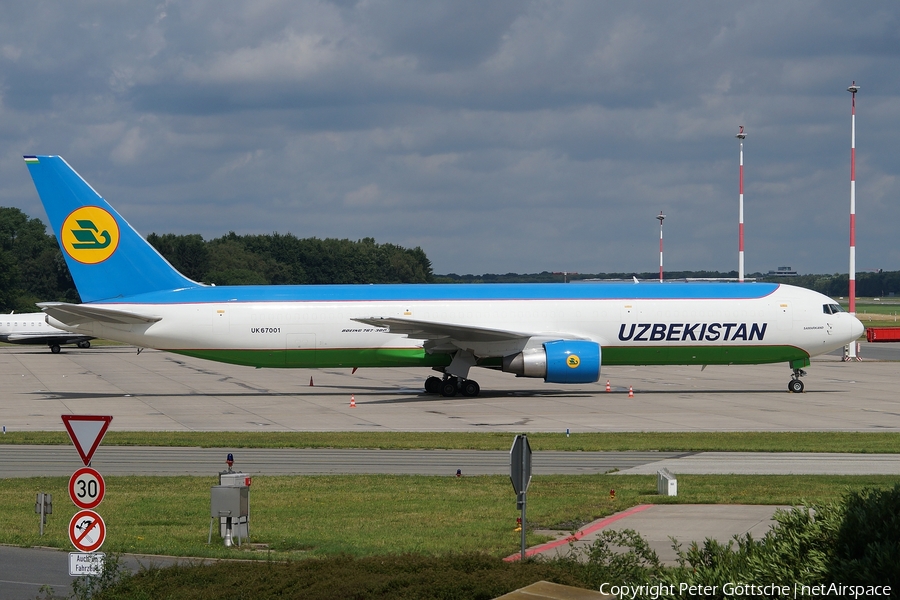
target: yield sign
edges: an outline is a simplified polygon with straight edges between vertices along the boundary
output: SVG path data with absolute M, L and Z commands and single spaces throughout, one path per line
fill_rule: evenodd
M 69 435 L 85 466 L 89 466 L 93 454 L 99 445 L 106 432 L 113 417 L 109 416 L 63 415 L 61 417 Z

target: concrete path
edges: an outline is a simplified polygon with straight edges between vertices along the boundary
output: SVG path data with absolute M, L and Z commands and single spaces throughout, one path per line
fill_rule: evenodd
M 677 555 L 670 536 L 681 543 L 682 550 L 686 551 L 691 541 L 695 541 L 700 544 L 709 537 L 725 544 L 734 537 L 749 533 L 756 539 L 763 537 L 775 522 L 772 518 L 776 510 L 790 508 L 783 506 L 735 505 L 640 505 L 625 511 L 594 521 L 573 534 L 563 535 L 551 530 L 539 531 L 545 535 L 557 535 L 557 540 L 526 549 L 526 556 L 543 556 L 549 558 L 574 554 L 583 559 L 602 531 L 632 529 L 642 536 L 665 564 L 676 565 Z M 518 560 L 518 553 L 507 559 Z

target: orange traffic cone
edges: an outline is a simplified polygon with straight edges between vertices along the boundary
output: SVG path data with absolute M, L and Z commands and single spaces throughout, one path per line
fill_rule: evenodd
M 310 378 L 309 386 L 312 387 L 314 386 L 313 379 L 313 377 Z
M 352 393 L 350 403 L 350 408 L 356 408 L 355 396 Z
M 628 396 L 629 398 L 633 398 L 634 396 L 633 387 L 631 386 L 629 386 L 629 391 Z
M 610 382 L 611 381 L 607 380 L 606 385 L 606 392 L 610 392 L 611 391 Z

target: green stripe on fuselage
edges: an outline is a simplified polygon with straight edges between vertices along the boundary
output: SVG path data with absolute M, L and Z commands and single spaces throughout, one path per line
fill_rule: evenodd
M 451 357 L 445 354 L 428 354 L 421 348 L 371 348 L 367 349 L 322 349 L 270 350 L 236 349 L 205 349 L 167 350 L 174 353 L 219 362 L 255 367 L 278 368 L 393 367 L 422 367 L 445 366 L 450 365 Z
M 451 357 L 446 354 L 428 354 L 422 349 L 373 348 L 369 349 L 307 349 L 285 350 L 211 349 L 168 350 L 173 353 L 226 363 L 255 367 L 278 368 L 396 367 L 438 367 L 450 365 Z M 808 364 L 809 354 L 802 349 L 792 346 L 620 346 L 602 347 L 602 366 L 649 365 L 685 365 L 752 364 L 803 361 Z M 500 358 L 485 358 L 478 365 L 492 368 L 500 367 Z
M 802 349 L 792 346 L 733 346 L 626 346 L 602 347 L 602 366 L 637 365 L 703 365 L 726 364 L 759 364 L 808 360 L 809 354 Z

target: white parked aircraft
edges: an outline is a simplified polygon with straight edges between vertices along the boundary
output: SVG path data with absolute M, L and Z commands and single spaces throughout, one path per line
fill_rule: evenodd
M 12 313 L 0 316 L 0 341 L 15 344 L 40 344 L 49 346 L 53 353 L 59 353 L 61 344 L 75 344 L 80 348 L 90 348 L 90 341 L 93 337 L 80 333 L 74 333 L 51 326 L 46 322 L 47 316 L 43 311 L 36 313 Z
M 468 376 L 473 367 L 485 367 L 556 383 L 586 383 L 598 381 L 602 362 L 608 365 L 683 365 L 788 363 L 793 372 L 788 388 L 799 393 L 810 357 L 840 348 L 863 334 L 864 326 L 834 301 L 817 292 L 786 285 L 758 283 L 556 284 L 436 285 L 206 286 L 182 276 L 59 156 L 24 157 L 84 304 L 41 303 L 52 324 L 70 331 L 212 360 L 258 367 L 333 368 L 423 366 L 442 373 L 425 380 L 425 391 L 451 396 L 460 393 L 475 397 L 481 388 Z

